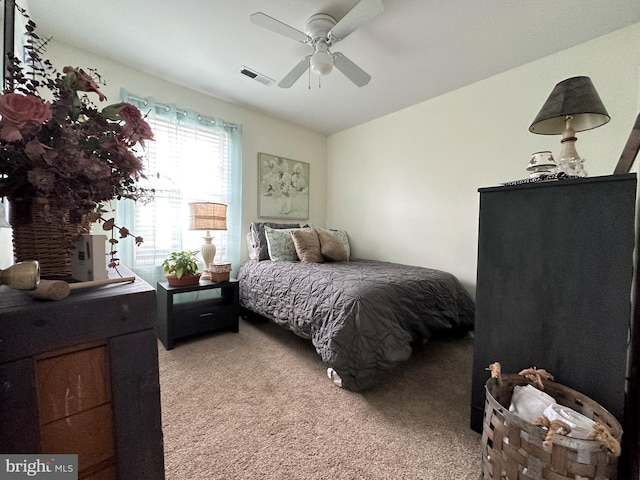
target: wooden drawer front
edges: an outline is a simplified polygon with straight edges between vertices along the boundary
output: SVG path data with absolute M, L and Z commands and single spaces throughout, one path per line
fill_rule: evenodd
M 79 478 L 92 478 L 93 475 L 102 474 L 117 478 L 108 472 L 115 464 L 115 440 L 110 383 L 111 378 L 107 345 L 103 342 L 94 342 L 52 352 L 36 358 L 35 370 L 40 428 L 41 453 L 72 453 L 78 455 Z
M 212 308 L 205 305 L 191 305 L 177 306 L 174 309 L 174 323 L 173 328 L 174 334 L 174 338 L 181 338 L 211 331 L 232 328 L 235 324 L 237 314 L 234 305 L 226 305 L 220 304 Z
M 110 402 L 110 387 L 106 345 L 43 359 L 37 361 L 36 370 L 36 378 L 38 397 L 38 404 L 41 426 L 49 423 L 104 404 Z
M 70 417 L 66 417 L 41 427 L 41 439 L 42 453 L 71 453 L 78 454 L 78 468 L 80 472 L 87 468 L 109 459 L 115 456 L 115 447 L 111 404 L 107 404 L 79 413 Z

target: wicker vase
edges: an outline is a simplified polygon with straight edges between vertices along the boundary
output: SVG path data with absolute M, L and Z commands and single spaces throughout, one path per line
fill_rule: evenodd
M 81 219 L 71 219 L 69 213 L 50 211 L 49 213 L 54 222 L 49 221 L 45 218 L 44 209 L 38 204 L 27 204 L 16 202 L 11 204 L 10 221 L 13 231 L 13 249 L 16 262 L 32 260 L 37 260 L 40 265 L 41 277 L 55 278 L 60 277 L 69 277 L 71 273 L 71 255 L 72 247 L 80 234 L 89 232 L 89 225 Z

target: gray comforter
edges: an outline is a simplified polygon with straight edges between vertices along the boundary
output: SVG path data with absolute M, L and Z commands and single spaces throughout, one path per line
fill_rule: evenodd
M 413 343 L 424 341 L 437 331 L 462 335 L 473 328 L 474 314 L 474 303 L 455 276 L 439 270 L 368 260 L 357 260 L 335 263 L 314 263 L 249 260 L 242 265 L 239 272 L 240 305 L 267 318 L 305 338 L 310 339 L 324 362 L 336 371 L 342 380 L 342 386 L 356 391 L 371 387 L 379 381 L 382 375 L 410 356 Z

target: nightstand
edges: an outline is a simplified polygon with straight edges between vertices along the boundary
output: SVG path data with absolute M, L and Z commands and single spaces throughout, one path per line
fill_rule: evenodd
M 237 280 L 231 278 L 229 281 L 217 282 L 202 280 L 195 286 L 177 287 L 169 286 L 167 282 L 157 282 L 157 335 L 167 350 L 173 349 L 175 340 L 217 330 L 230 330 L 237 333 L 239 329 L 239 285 Z

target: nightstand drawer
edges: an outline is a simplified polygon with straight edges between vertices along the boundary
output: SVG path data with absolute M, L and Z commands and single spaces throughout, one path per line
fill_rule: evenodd
M 234 313 L 237 314 L 236 307 L 232 304 L 227 304 L 221 301 L 203 301 L 199 302 L 189 303 L 175 305 L 173 313 L 174 319 L 174 339 L 199 334 L 209 331 L 227 329 L 233 327 L 237 322 L 237 318 L 234 318 Z

